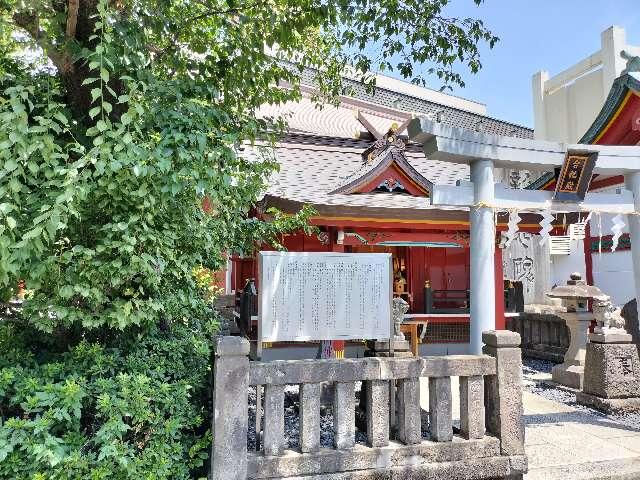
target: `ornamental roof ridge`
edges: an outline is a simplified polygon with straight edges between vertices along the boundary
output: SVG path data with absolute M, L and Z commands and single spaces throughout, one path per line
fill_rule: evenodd
M 363 161 L 361 167 L 340 180 L 330 194 L 345 194 L 360 193 L 359 189 L 376 178 L 388 168 L 394 165 L 405 175 L 426 192 L 430 193 L 434 184 L 419 173 L 410 163 L 405 155 L 406 147 L 406 142 L 391 129 L 385 135 L 378 139 L 369 147 L 362 152 Z

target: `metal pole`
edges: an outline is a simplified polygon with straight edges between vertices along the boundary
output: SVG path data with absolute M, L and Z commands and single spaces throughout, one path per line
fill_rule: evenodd
M 627 219 L 630 234 L 634 281 L 635 282 L 636 302 L 640 301 L 640 215 L 627 215 Z M 640 172 L 635 172 L 625 175 L 625 182 L 626 188 L 632 192 L 634 200 L 634 208 L 635 212 L 640 212 Z
M 479 159 L 471 162 L 471 180 L 474 186 L 474 205 L 470 209 L 470 354 L 482 354 L 482 331 L 495 330 L 495 272 L 494 268 L 495 226 L 494 214 L 492 206 L 494 202 L 494 187 L 493 164 L 491 160 Z

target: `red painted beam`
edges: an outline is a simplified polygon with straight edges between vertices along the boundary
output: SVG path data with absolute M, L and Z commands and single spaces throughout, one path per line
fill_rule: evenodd
M 462 221 L 437 221 L 425 220 L 370 218 L 344 217 L 315 217 L 310 220 L 311 225 L 324 226 L 331 226 L 345 228 L 370 228 L 377 229 L 381 228 L 390 229 L 419 230 L 438 230 L 453 231 L 458 230 L 469 231 L 469 223 Z
M 344 245 L 360 246 L 365 245 L 378 245 L 384 242 L 427 242 L 454 243 L 462 247 L 468 246 L 469 242 L 468 234 L 456 232 L 440 232 L 432 231 L 410 232 L 401 232 L 383 229 L 374 230 L 362 229 L 354 229 L 350 232 L 345 232 Z
M 619 185 L 624 183 L 624 177 L 620 175 L 614 176 L 599 180 L 593 180 L 590 185 L 589 190 L 595 190 Z

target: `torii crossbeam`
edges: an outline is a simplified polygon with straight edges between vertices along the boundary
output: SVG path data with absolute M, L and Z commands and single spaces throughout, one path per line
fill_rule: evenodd
M 408 126 L 410 139 L 422 145 L 428 158 L 455 163 L 464 163 L 470 166 L 471 183 L 465 182 L 457 186 L 435 186 L 431 200 L 433 205 L 470 206 L 470 318 L 470 341 L 471 353 L 480 354 L 482 347 L 482 331 L 495 328 L 495 275 L 494 270 L 495 220 L 493 209 L 535 209 L 553 212 L 575 212 L 586 211 L 627 213 L 631 239 L 636 298 L 640 298 L 640 199 L 640 146 L 609 146 L 574 144 L 522 139 L 481 133 L 436 123 L 424 118 L 416 118 Z M 584 201 L 568 203 L 553 200 L 553 192 L 510 189 L 494 183 L 493 167 L 535 171 L 550 171 L 563 165 L 568 151 L 587 153 L 598 152 L 598 157 L 593 172 L 611 175 L 624 175 L 626 189 L 616 194 L 593 193 L 586 195 Z

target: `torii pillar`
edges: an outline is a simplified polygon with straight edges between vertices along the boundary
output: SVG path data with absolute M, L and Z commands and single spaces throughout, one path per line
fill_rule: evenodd
M 636 305 L 640 304 L 640 215 L 628 214 L 627 219 L 631 241 L 631 248 L 635 287 L 635 291 Z M 626 189 L 632 191 L 634 207 L 635 212 L 640 212 L 640 172 L 629 173 L 624 175 Z M 640 323 L 640 315 L 636 314 L 636 317 Z M 636 325 L 636 331 L 640 330 L 638 325 Z
M 480 206 L 470 208 L 470 344 L 471 352 L 480 354 L 482 350 L 482 331 L 495 329 L 495 303 L 496 299 L 495 284 L 495 222 L 493 210 L 490 206 Z M 474 205 L 493 205 L 494 201 L 494 184 L 493 161 L 484 159 L 478 159 L 471 162 L 470 167 L 473 189 Z
M 640 214 L 640 152 L 640 147 L 568 144 L 486 134 L 436 123 L 424 118 L 414 118 L 408 128 L 410 139 L 422 145 L 425 153 L 430 159 L 470 165 L 471 182 L 460 182 L 457 186 L 433 185 L 431 204 L 470 208 L 470 354 L 482 354 L 482 331 L 496 329 L 495 304 L 497 293 L 494 269 L 495 229 L 494 208 L 556 212 L 594 212 L 627 214 L 632 240 L 632 250 L 637 297 L 640 301 Z M 494 183 L 493 168 L 549 171 L 563 166 L 571 151 L 574 155 L 598 154 L 594 173 L 613 175 L 625 175 L 627 189 L 618 194 L 598 193 L 587 193 L 584 199 L 578 203 L 556 199 L 554 192 L 513 189 Z

